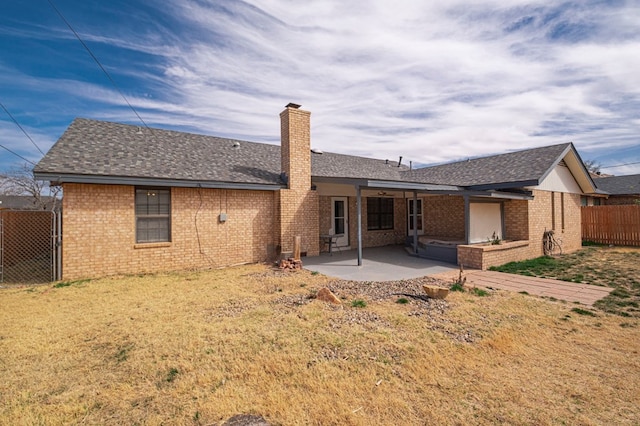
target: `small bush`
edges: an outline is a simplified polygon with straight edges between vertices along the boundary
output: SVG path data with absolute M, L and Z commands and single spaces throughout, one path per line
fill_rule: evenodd
M 366 302 L 364 300 L 360 299 L 356 299 L 351 302 L 351 306 L 355 308 L 363 308 L 367 306 Z
M 450 287 L 450 291 L 455 291 L 464 292 L 465 290 L 463 285 L 457 282 Z
M 401 297 L 396 300 L 396 303 L 401 304 L 408 304 L 409 302 L 410 301 L 406 298 Z

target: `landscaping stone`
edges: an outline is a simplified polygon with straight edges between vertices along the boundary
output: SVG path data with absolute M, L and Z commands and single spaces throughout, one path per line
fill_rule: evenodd
M 428 297 L 432 298 L 433 299 L 442 299 L 446 298 L 449 293 L 450 289 L 441 287 L 428 285 L 423 285 L 423 289 L 424 289 Z
M 324 287 L 317 292 L 316 299 L 319 300 L 330 303 L 337 304 L 341 304 L 341 303 L 340 299 L 333 294 L 328 288 Z

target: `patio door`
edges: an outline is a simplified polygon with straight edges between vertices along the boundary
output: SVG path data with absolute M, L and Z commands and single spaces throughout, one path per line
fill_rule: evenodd
M 342 235 L 336 239 L 336 246 L 341 247 L 348 247 L 349 243 L 348 228 L 349 230 L 348 219 L 348 197 L 332 197 L 331 202 L 332 226 L 330 230 L 330 235 Z
M 408 215 L 407 217 L 408 231 L 408 235 L 413 235 L 414 229 L 413 230 L 414 219 L 414 215 L 417 214 L 417 226 L 418 234 L 421 235 L 423 234 L 423 212 L 422 199 L 417 199 L 417 209 L 414 208 L 414 199 L 407 199 L 407 211 Z

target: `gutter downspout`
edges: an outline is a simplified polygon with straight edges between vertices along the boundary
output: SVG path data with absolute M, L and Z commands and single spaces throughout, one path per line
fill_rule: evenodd
M 357 218 L 357 245 L 358 257 L 357 261 L 358 266 L 362 266 L 362 209 L 361 190 L 360 186 L 356 184 Z
M 418 205 L 417 202 L 417 191 L 414 190 L 413 193 L 413 225 L 412 223 L 413 229 L 413 240 L 414 254 L 418 254 L 418 236 L 417 221 L 418 217 L 417 210 Z
M 470 244 L 470 202 L 469 195 L 465 195 L 463 196 L 464 200 L 464 206 L 465 226 L 465 244 Z

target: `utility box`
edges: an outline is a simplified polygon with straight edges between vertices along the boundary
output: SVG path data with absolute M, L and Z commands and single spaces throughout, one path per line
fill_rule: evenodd
M 227 220 L 227 214 L 225 213 L 220 213 L 219 218 L 219 222 L 222 223 L 226 222 Z

